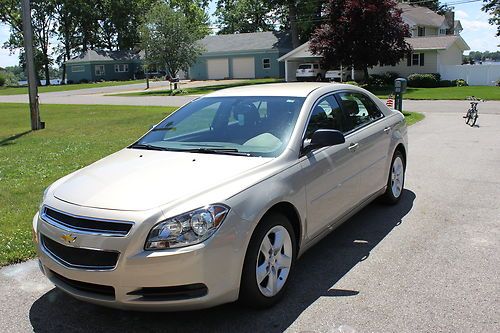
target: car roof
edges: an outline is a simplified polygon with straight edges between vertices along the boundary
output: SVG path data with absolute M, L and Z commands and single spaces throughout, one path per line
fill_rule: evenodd
M 331 87 L 332 91 L 348 88 L 352 88 L 353 86 L 344 84 L 334 83 L 308 82 L 295 82 L 291 83 L 277 83 L 269 84 L 249 85 L 224 89 L 205 95 L 205 97 L 222 97 L 245 96 L 275 96 L 298 97 L 306 97 L 315 90 L 320 88 Z

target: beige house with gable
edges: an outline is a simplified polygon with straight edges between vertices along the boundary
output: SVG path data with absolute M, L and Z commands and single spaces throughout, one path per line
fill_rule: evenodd
M 406 4 L 398 4 L 399 8 L 403 11 L 402 17 L 404 22 L 409 25 L 412 36 L 406 40 L 412 47 L 413 53 L 404 58 L 400 63 L 394 66 L 376 66 L 369 70 L 369 74 L 381 74 L 387 72 L 396 72 L 405 78 L 414 73 L 441 73 L 442 66 L 457 65 L 462 65 L 463 52 L 471 49 L 460 35 L 462 28 L 460 21 L 454 20 L 454 13 L 450 12 L 445 15 L 440 15 L 425 7 L 413 6 Z M 298 65 L 304 62 L 319 62 L 321 57 L 312 54 L 309 49 L 309 41 L 277 59 L 285 63 L 285 80 L 290 81 L 296 81 L 295 72 Z

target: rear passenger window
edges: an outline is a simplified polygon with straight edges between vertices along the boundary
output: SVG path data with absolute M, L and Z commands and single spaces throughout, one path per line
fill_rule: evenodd
M 367 124 L 383 117 L 382 113 L 371 99 L 362 93 L 350 92 L 344 92 L 337 95 L 341 101 L 346 120 L 345 121 L 345 131 L 347 132 L 363 126 Z
M 343 115 L 339 105 L 336 100 L 333 96 L 329 96 L 322 99 L 317 103 L 312 112 L 306 131 L 305 139 L 311 139 L 314 132 L 319 129 L 331 129 L 338 130 L 342 132 L 344 131 L 343 119 Z

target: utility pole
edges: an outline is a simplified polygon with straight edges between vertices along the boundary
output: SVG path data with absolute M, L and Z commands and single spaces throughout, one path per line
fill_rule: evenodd
M 31 129 L 36 130 L 43 129 L 45 124 L 40 121 L 37 83 L 35 69 L 33 46 L 33 37 L 31 19 L 30 0 L 21 0 L 22 9 L 23 27 L 23 31 L 25 54 L 25 59 L 28 77 L 31 124 Z

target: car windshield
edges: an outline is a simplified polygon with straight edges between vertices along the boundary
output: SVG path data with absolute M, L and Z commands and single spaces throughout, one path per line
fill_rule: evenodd
M 137 142 L 129 147 L 139 149 L 180 151 L 217 154 L 225 154 L 249 156 L 275 157 L 282 153 L 288 143 L 299 113 L 305 98 L 301 97 L 284 97 L 266 96 L 264 97 L 213 97 L 201 98 L 186 105 L 165 119 Z
M 311 69 L 312 67 L 312 65 L 310 64 L 302 64 L 298 66 L 298 69 Z

